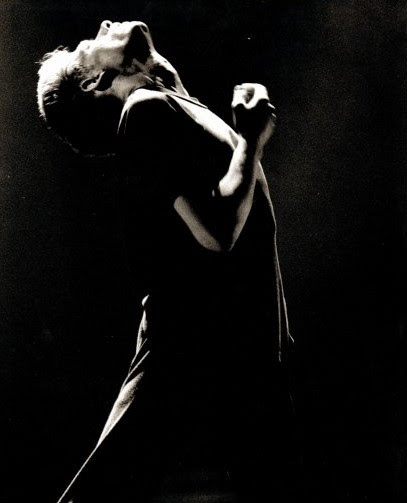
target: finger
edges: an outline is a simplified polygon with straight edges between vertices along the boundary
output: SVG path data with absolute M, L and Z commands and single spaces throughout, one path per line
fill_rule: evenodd
M 232 106 L 235 106 L 239 104 L 248 105 L 253 98 L 257 90 L 257 86 L 264 87 L 256 84 L 245 83 L 235 86 L 234 91 L 234 97 L 232 102 Z
M 250 85 L 251 96 L 247 103 L 247 108 L 250 109 L 254 108 L 263 103 L 265 107 L 269 102 L 269 96 L 266 88 L 258 83 Z
M 244 83 L 246 84 L 241 84 L 241 88 L 242 87 L 248 91 L 250 100 L 256 98 L 260 100 L 263 99 L 269 99 L 267 88 L 261 84 L 251 83 Z
M 236 86 L 234 89 L 233 97 L 232 102 L 232 108 L 236 108 L 239 104 L 240 105 L 246 106 L 246 104 L 250 98 L 251 94 L 247 88 L 243 86 Z
M 244 83 L 237 86 L 235 86 L 232 104 L 232 107 L 235 107 L 240 104 L 244 106 L 244 108 L 249 109 L 255 108 L 262 101 L 269 102 L 269 98 L 268 93 L 266 87 L 260 84 L 250 83 Z
M 267 89 L 264 85 L 257 83 L 243 83 L 236 86 L 235 85 L 235 89 L 246 89 L 250 91 L 252 93 L 256 91 L 257 92 L 263 92 L 267 95 Z
M 272 105 L 269 101 L 267 104 L 267 108 L 269 112 L 275 119 L 276 117 L 276 109 L 274 105 Z

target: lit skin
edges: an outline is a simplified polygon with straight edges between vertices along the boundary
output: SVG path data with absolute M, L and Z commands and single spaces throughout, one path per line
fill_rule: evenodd
M 216 205 L 217 211 L 228 211 L 228 228 L 217 229 L 216 222 L 211 222 L 204 208 L 198 207 L 193 200 L 181 194 L 174 200 L 174 208 L 199 243 L 206 248 L 213 251 L 228 251 L 232 249 L 242 230 L 252 207 L 254 188 L 257 180 L 269 200 L 267 183 L 260 163 L 264 147 L 273 133 L 275 119 L 274 108 L 270 103 L 266 88 L 260 84 L 247 83 L 234 87 L 232 107 L 235 131 L 228 131 L 233 140 L 233 152 L 229 166 L 212 197 L 211 204 Z M 163 86 L 184 96 L 188 95 L 174 67 L 155 50 L 149 30 L 144 23 L 137 22 L 115 23 L 103 21 L 95 39 L 81 42 L 74 53 L 75 60 L 90 70 L 81 85 L 85 92 L 92 91 L 96 96 L 106 94 L 115 95 L 125 104 L 131 94 L 138 89 L 147 85 L 154 90 L 143 89 L 142 93 L 150 93 L 150 100 Z M 219 124 L 220 129 L 224 130 L 229 127 L 207 109 L 201 119 L 207 122 L 209 130 Z M 113 71 L 115 76 L 107 89 L 101 90 L 101 83 L 108 70 Z M 216 198 L 223 198 L 223 204 L 218 206 Z
M 180 80 L 176 71 L 172 65 L 156 51 L 148 28 L 144 23 L 135 21 L 131 22 L 115 23 L 108 21 L 103 21 L 94 40 L 85 40 L 80 43 L 74 52 L 74 61 L 89 69 L 89 79 L 85 79 L 82 87 L 84 91 L 95 91 L 98 95 L 98 78 L 105 69 L 117 70 L 118 74 L 107 91 L 103 91 L 103 94 L 114 94 L 125 102 L 130 93 L 138 88 L 154 82 L 158 77 L 154 72 L 154 68 L 158 67 L 165 68 L 174 75 L 174 90 L 181 94 L 188 95 Z M 143 51 L 137 51 L 137 44 L 143 40 Z

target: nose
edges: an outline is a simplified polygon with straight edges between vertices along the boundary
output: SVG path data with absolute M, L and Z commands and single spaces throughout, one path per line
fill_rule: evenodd
M 145 34 L 150 34 L 149 29 L 147 25 L 143 22 L 139 21 L 129 21 L 131 22 L 126 22 L 122 23 L 122 26 L 126 29 L 133 30 L 135 29 L 140 31 L 144 33 Z
M 149 30 L 146 24 L 142 22 L 139 22 L 138 25 L 143 32 L 145 33 L 149 33 Z
M 112 25 L 112 22 L 109 20 L 104 20 L 101 24 L 98 32 L 96 36 L 96 39 L 106 34 L 109 30 Z
M 109 20 L 105 20 L 101 23 L 101 27 L 102 27 L 108 30 L 112 24 L 113 23 Z

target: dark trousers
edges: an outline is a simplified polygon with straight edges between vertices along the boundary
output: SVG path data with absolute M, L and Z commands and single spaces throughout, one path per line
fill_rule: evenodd
M 226 354 L 218 354 L 215 347 L 203 355 L 205 351 L 180 337 L 177 343 L 165 345 L 156 339 L 156 328 L 147 300 L 139 331 L 136 354 L 97 445 L 57 503 L 136 503 L 194 501 L 240 502 L 253 503 L 272 500 L 269 495 L 283 494 L 290 481 L 289 473 L 292 456 L 292 407 L 285 372 L 280 364 L 269 364 L 266 372 L 254 373 L 255 364 L 248 367 L 247 362 L 256 359 L 256 355 L 240 360 L 231 356 L 231 361 L 226 361 Z M 264 365 L 263 357 L 259 355 L 258 365 Z M 223 366 L 219 373 L 220 363 L 223 359 Z

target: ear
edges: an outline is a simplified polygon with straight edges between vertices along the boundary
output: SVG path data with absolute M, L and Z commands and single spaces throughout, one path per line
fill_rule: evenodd
M 104 91 L 110 88 L 114 79 L 118 75 L 119 71 L 111 69 L 101 71 L 98 75 L 83 80 L 80 84 L 81 90 L 85 92 L 96 91 Z

